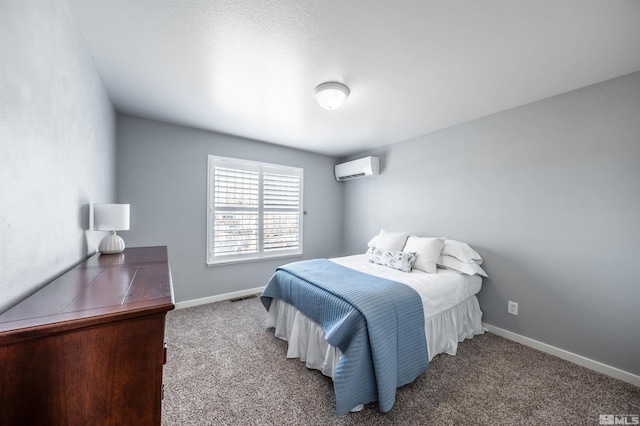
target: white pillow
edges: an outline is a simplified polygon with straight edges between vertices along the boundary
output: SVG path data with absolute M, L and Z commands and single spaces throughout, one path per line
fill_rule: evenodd
M 400 232 L 388 232 L 382 229 L 379 234 L 374 237 L 369 241 L 368 245 L 370 248 L 375 246 L 377 248 L 385 250 L 398 251 L 403 251 L 404 246 L 409 234 Z
M 436 273 L 437 263 L 444 245 L 445 238 L 431 238 L 425 237 L 409 236 L 403 250 L 405 252 L 415 252 L 417 257 L 412 267 L 428 273 Z
M 455 258 L 465 263 L 475 263 L 479 265 L 482 264 L 483 260 L 479 254 L 467 244 L 459 241 L 447 239 L 444 243 L 444 246 L 442 252 L 443 255 L 447 255 Z
M 456 258 L 442 254 L 439 258 L 437 264 L 439 266 L 469 275 L 473 275 L 477 274 L 488 278 L 488 276 L 484 270 L 476 263 L 469 263 L 463 262 Z
M 411 272 L 412 266 L 416 259 L 416 253 L 412 253 L 389 250 L 383 250 L 377 247 L 373 247 L 369 255 L 369 262 L 399 270 L 405 272 Z

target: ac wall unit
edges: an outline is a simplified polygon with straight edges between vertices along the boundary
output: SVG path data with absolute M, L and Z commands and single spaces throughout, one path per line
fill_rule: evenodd
M 359 159 L 340 164 L 335 165 L 335 176 L 338 181 L 343 181 L 365 177 L 379 174 L 379 158 L 377 157 L 368 156 L 364 158 Z

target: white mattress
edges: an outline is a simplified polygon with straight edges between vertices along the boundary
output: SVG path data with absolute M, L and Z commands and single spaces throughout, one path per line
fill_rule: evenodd
M 410 274 L 367 262 L 367 255 L 356 255 L 346 257 L 330 259 L 336 263 L 366 273 L 389 279 L 409 285 L 417 291 L 422 300 L 425 313 L 425 332 L 430 361 L 436 354 L 445 353 L 456 355 L 458 342 L 484 332 L 482 325 L 482 313 L 475 295 L 481 289 L 481 277 L 464 275 L 453 271 L 439 269 L 435 275 L 414 270 Z M 291 305 L 281 300 L 274 299 L 268 312 L 266 326 L 275 328 L 275 336 L 289 342 L 287 358 L 297 358 L 306 363 L 307 367 L 320 370 L 324 374 L 332 378 L 341 353 L 339 349 L 326 343 L 324 330 L 316 323 L 304 315 Z

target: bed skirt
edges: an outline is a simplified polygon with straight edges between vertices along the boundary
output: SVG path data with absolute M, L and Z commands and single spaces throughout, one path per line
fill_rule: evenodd
M 287 358 L 299 358 L 308 368 L 320 370 L 323 374 L 332 378 L 341 353 L 339 349 L 328 344 L 325 339 L 325 332 L 318 324 L 304 315 L 293 306 L 279 299 L 273 299 L 267 315 L 266 328 L 275 328 L 275 336 L 288 342 Z M 429 358 L 429 362 L 436 354 L 445 353 L 455 356 L 457 349 L 458 343 L 477 334 L 483 334 L 482 315 L 476 296 L 473 296 L 450 309 L 425 320 L 425 329 Z

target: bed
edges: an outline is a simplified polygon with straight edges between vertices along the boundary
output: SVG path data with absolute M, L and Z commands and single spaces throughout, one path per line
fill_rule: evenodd
M 441 353 L 455 355 L 458 343 L 483 332 L 482 315 L 476 295 L 481 289 L 482 279 L 478 273 L 463 273 L 458 270 L 470 267 L 486 276 L 479 266 L 482 258 L 459 256 L 465 260 L 462 266 L 446 267 L 444 263 L 452 264 L 442 257 L 453 257 L 442 251 L 442 243 L 429 273 L 415 268 L 404 271 L 371 261 L 375 243 L 371 240 L 369 251 L 365 254 L 322 260 L 295 262 L 279 268 L 266 286 L 261 298 L 268 311 L 266 325 L 275 329 L 275 336 L 288 341 L 287 357 L 301 359 L 310 369 L 316 369 L 333 379 L 336 396 L 336 413 L 340 415 L 361 408 L 364 403 L 378 401 L 381 412 L 389 411 L 395 401 L 395 389 L 412 381 L 425 371 L 431 358 Z M 327 320 L 327 312 L 343 309 L 334 305 L 349 301 L 357 282 L 363 279 L 362 288 L 385 289 L 397 284 L 385 295 L 368 295 L 365 300 L 379 299 L 370 311 L 381 319 L 366 317 L 366 308 L 351 306 L 343 317 Z M 343 332 L 344 324 L 352 321 L 352 311 L 364 317 L 365 328 L 376 327 L 374 320 L 383 323 L 383 331 L 364 330 L 364 336 L 357 337 L 359 331 Z M 413 305 L 402 305 L 406 299 L 390 300 L 407 291 Z M 313 295 L 297 294 L 305 286 L 312 288 Z M 346 344 L 334 336 L 341 333 L 350 336 Z M 322 271 L 319 278 L 309 274 L 314 268 Z M 333 294 L 346 288 L 347 296 Z M 329 281 L 328 288 L 315 281 Z M 366 341 L 361 351 L 358 339 Z M 393 323 L 397 329 L 389 329 L 388 323 Z M 400 302 L 399 308 L 391 306 Z M 393 354 L 387 359 L 389 350 Z M 402 337 L 409 332 L 410 337 Z

